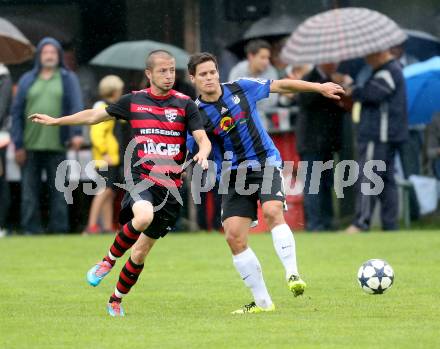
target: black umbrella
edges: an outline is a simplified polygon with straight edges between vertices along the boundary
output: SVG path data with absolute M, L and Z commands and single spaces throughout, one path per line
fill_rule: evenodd
M 262 18 L 251 25 L 246 31 L 241 39 L 232 43 L 227 46 L 227 49 L 240 57 L 244 57 L 244 47 L 251 39 L 263 39 L 268 41 L 271 43 L 291 34 L 294 30 L 302 21 L 298 19 L 287 15 L 282 15 L 280 16 L 271 16 Z
M 9 19 L 33 44 L 37 45 L 42 38 L 46 37 L 50 37 L 54 38 L 58 41 L 63 45 L 71 43 L 74 37 L 73 31 L 65 27 L 52 24 L 46 21 L 41 20 L 36 18 L 22 17 L 14 17 L 10 16 Z
M 426 32 L 415 30 L 409 30 L 405 30 L 408 35 L 408 38 L 404 45 L 405 52 L 410 55 L 415 57 L 420 60 L 423 61 L 435 56 L 440 56 L 440 39 Z

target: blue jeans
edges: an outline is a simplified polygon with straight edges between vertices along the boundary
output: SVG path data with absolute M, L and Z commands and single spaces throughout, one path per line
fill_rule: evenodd
M 68 207 L 63 194 L 56 189 L 55 184 L 56 171 L 58 166 L 65 158 L 65 152 L 35 151 L 27 151 L 27 159 L 21 171 L 22 178 L 21 197 L 21 228 L 27 234 L 42 233 L 41 214 L 40 205 L 41 195 L 42 173 L 44 169 L 46 173 L 49 195 L 49 219 L 48 232 L 65 233 L 69 231 L 69 222 Z
M 326 162 L 333 159 L 333 153 L 305 153 L 301 155 L 301 161 L 306 161 L 308 165 L 307 169 L 307 173 L 304 185 L 304 207 L 307 231 L 324 231 L 333 230 L 333 215 L 334 217 L 333 209 L 332 194 L 334 179 L 333 170 L 326 170 L 321 173 L 319 185 L 319 190 L 317 194 L 309 194 L 313 164 L 314 161 L 321 161 Z

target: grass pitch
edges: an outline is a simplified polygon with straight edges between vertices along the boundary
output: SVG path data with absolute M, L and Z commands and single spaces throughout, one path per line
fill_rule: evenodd
M 339 234 L 296 234 L 297 249 L 300 270 L 309 287 L 303 297 L 294 298 L 287 289 L 281 265 L 273 249 L 270 235 L 255 235 L 250 237 L 250 244 L 260 259 L 268 288 L 277 307 L 277 312 L 243 317 L 229 315 L 231 311 L 251 301 L 251 297 L 232 265 L 229 251 L 220 234 L 171 234 L 154 247 L 138 283 L 124 301 L 127 317 L 112 319 L 106 314 L 105 305 L 115 285 L 122 263 L 95 289 L 86 284 L 85 273 L 105 253 L 113 238 L 109 236 L 89 237 L 73 236 L 11 237 L 0 240 L 0 349 L 78 348 L 296 348 L 439 348 L 440 274 L 440 233 L 412 231 L 399 233 L 375 233 L 350 236 Z M 356 274 L 361 263 L 372 258 L 384 258 L 395 270 L 395 284 L 385 295 L 366 295 L 357 285 Z

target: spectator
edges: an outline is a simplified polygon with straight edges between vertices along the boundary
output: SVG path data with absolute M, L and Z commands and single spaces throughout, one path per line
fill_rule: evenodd
M 365 163 L 370 160 L 382 160 L 386 166 L 385 171 L 375 171 L 376 175 L 380 176 L 384 184 L 383 190 L 377 195 L 365 195 L 360 190 L 360 185 L 357 195 L 356 216 L 352 225 L 347 229 L 347 233 L 356 233 L 370 228 L 371 218 L 374 209 L 375 199 L 379 199 L 381 203 L 381 211 L 382 229 L 387 230 L 395 230 L 398 226 L 398 198 L 397 189 L 394 177 L 394 160 L 396 151 L 407 138 L 408 134 L 406 100 L 406 87 L 400 63 L 394 58 L 390 51 L 384 51 L 367 56 L 366 61 L 374 71 L 363 87 L 357 87 L 352 90 L 353 100 L 361 102 L 361 116 L 358 128 L 358 147 L 360 171 L 364 175 L 359 182 L 370 183 L 370 180 L 365 177 L 364 168 Z
M 19 81 L 16 95 L 11 109 L 12 125 L 12 137 L 15 147 L 15 160 L 21 168 L 22 183 L 21 192 L 21 227 L 26 235 L 43 232 L 40 214 L 40 193 L 42 170 L 46 171 L 50 202 L 48 231 L 67 233 L 69 229 L 67 204 L 64 199 L 63 193 L 58 191 L 55 186 L 55 180 L 57 167 L 66 157 L 66 144 L 78 150 L 83 140 L 80 127 L 62 127 L 46 128 L 27 119 L 27 116 L 37 112 L 60 116 L 74 113 L 84 109 L 78 79 L 74 73 L 65 68 L 62 48 L 58 41 L 52 38 L 44 38 L 38 45 L 33 69 L 22 76 Z
M 5 131 L 8 127 L 8 120 L 12 89 L 12 83 L 8 69 L 2 64 L 0 64 L 0 131 Z M 5 223 L 7 211 L 9 207 L 9 195 L 8 184 L 6 181 L 6 155 L 7 144 L 0 144 L 0 203 L 1 201 L 0 210 L 0 238 L 6 235 Z
M 311 71 L 313 67 L 308 64 L 303 65 L 295 65 L 297 66 L 288 65 L 285 69 L 284 77 L 295 80 L 301 80 L 307 74 Z M 278 105 L 282 107 L 289 107 L 297 105 L 297 100 L 298 94 L 279 94 Z
M 281 53 L 282 49 L 285 45 L 289 37 L 290 36 L 286 36 L 272 42 L 271 45 L 271 56 L 270 61 L 273 67 L 276 69 L 278 78 L 279 80 L 288 76 L 288 65 L 281 57 Z
M 277 70 L 270 64 L 271 51 L 271 47 L 269 43 L 263 40 L 252 40 L 246 45 L 245 50 L 247 59 L 238 63 L 237 65 L 233 67 L 229 75 L 229 82 L 241 78 L 252 78 L 270 80 L 276 80 L 279 78 Z M 260 101 L 257 104 L 258 111 L 262 122 L 264 126 L 267 126 L 267 119 L 266 114 L 277 105 L 277 94 L 271 94 L 270 97 Z
M 428 157 L 431 161 L 432 169 L 435 176 L 440 181 L 440 113 L 437 113 L 433 118 L 431 122 L 427 127 L 427 153 Z
M 408 125 L 408 139 L 404 142 L 402 142 L 396 150 L 396 152 L 400 159 L 404 178 L 407 179 L 412 175 L 421 175 L 421 157 L 423 150 L 423 137 L 425 126 L 424 124 Z M 418 62 L 419 60 L 414 56 L 405 52 L 403 44 L 390 48 L 390 52 L 399 63 L 404 67 Z M 417 220 L 419 217 L 419 204 L 413 187 L 409 188 L 410 202 L 410 214 L 411 220 Z M 358 73 L 356 77 L 356 84 L 359 86 L 363 86 L 367 80 L 372 76 L 372 67 L 366 63 Z
M 92 144 L 92 152 L 98 174 L 106 179 L 106 188 L 94 197 L 91 205 L 87 227 L 84 233 L 89 234 L 95 234 L 101 232 L 109 232 L 113 231 L 113 205 L 117 187 L 116 188 L 115 183 L 120 183 L 120 165 L 121 163 L 119 151 L 120 149 L 119 142 L 115 134 L 116 128 L 119 121 L 113 119 L 90 126 L 90 137 Z M 118 76 L 112 75 L 108 75 L 101 80 L 99 84 L 99 93 L 102 100 L 95 103 L 94 108 L 100 108 L 104 109 L 109 105 L 115 103 L 119 100 L 123 93 L 124 83 Z M 98 225 L 99 217 L 101 218 L 102 228 Z
M 317 161 L 325 162 L 333 160 L 335 152 L 340 151 L 342 143 L 343 119 L 345 110 L 336 102 L 320 95 L 311 93 L 297 95 L 300 111 L 297 121 L 297 149 L 303 162 L 307 162 L 307 173 L 304 185 L 304 206 L 307 231 L 324 231 L 333 230 L 333 206 L 332 202 L 333 170 L 326 170 L 322 172 L 319 181 L 319 189 L 317 195 L 309 192 L 311 182 L 313 163 Z M 336 73 L 338 64 L 320 64 L 302 78 L 307 81 L 320 83 L 333 82 L 332 78 Z

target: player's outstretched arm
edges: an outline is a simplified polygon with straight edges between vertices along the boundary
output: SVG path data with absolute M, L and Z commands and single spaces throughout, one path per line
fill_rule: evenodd
M 289 93 L 308 92 L 312 92 L 319 93 L 328 98 L 338 100 L 342 97 L 339 96 L 346 94 L 344 90 L 340 85 L 330 82 L 324 83 L 316 83 L 300 80 L 296 80 L 284 79 L 282 80 L 274 80 L 271 85 L 270 90 L 271 93 Z
M 196 130 L 192 132 L 192 135 L 197 144 L 199 148 L 199 150 L 197 154 L 193 157 L 193 160 L 197 162 L 200 166 L 201 165 L 204 170 L 208 169 L 208 158 L 211 152 L 211 143 L 205 131 L 206 130 Z
M 62 117 L 56 118 L 50 116 L 45 114 L 33 114 L 28 117 L 34 122 L 41 124 L 50 126 L 73 125 L 91 125 L 99 123 L 108 120 L 112 118 L 106 111 L 105 109 L 98 108 L 96 109 L 87 109 L 83 111 L 70 115 Z

